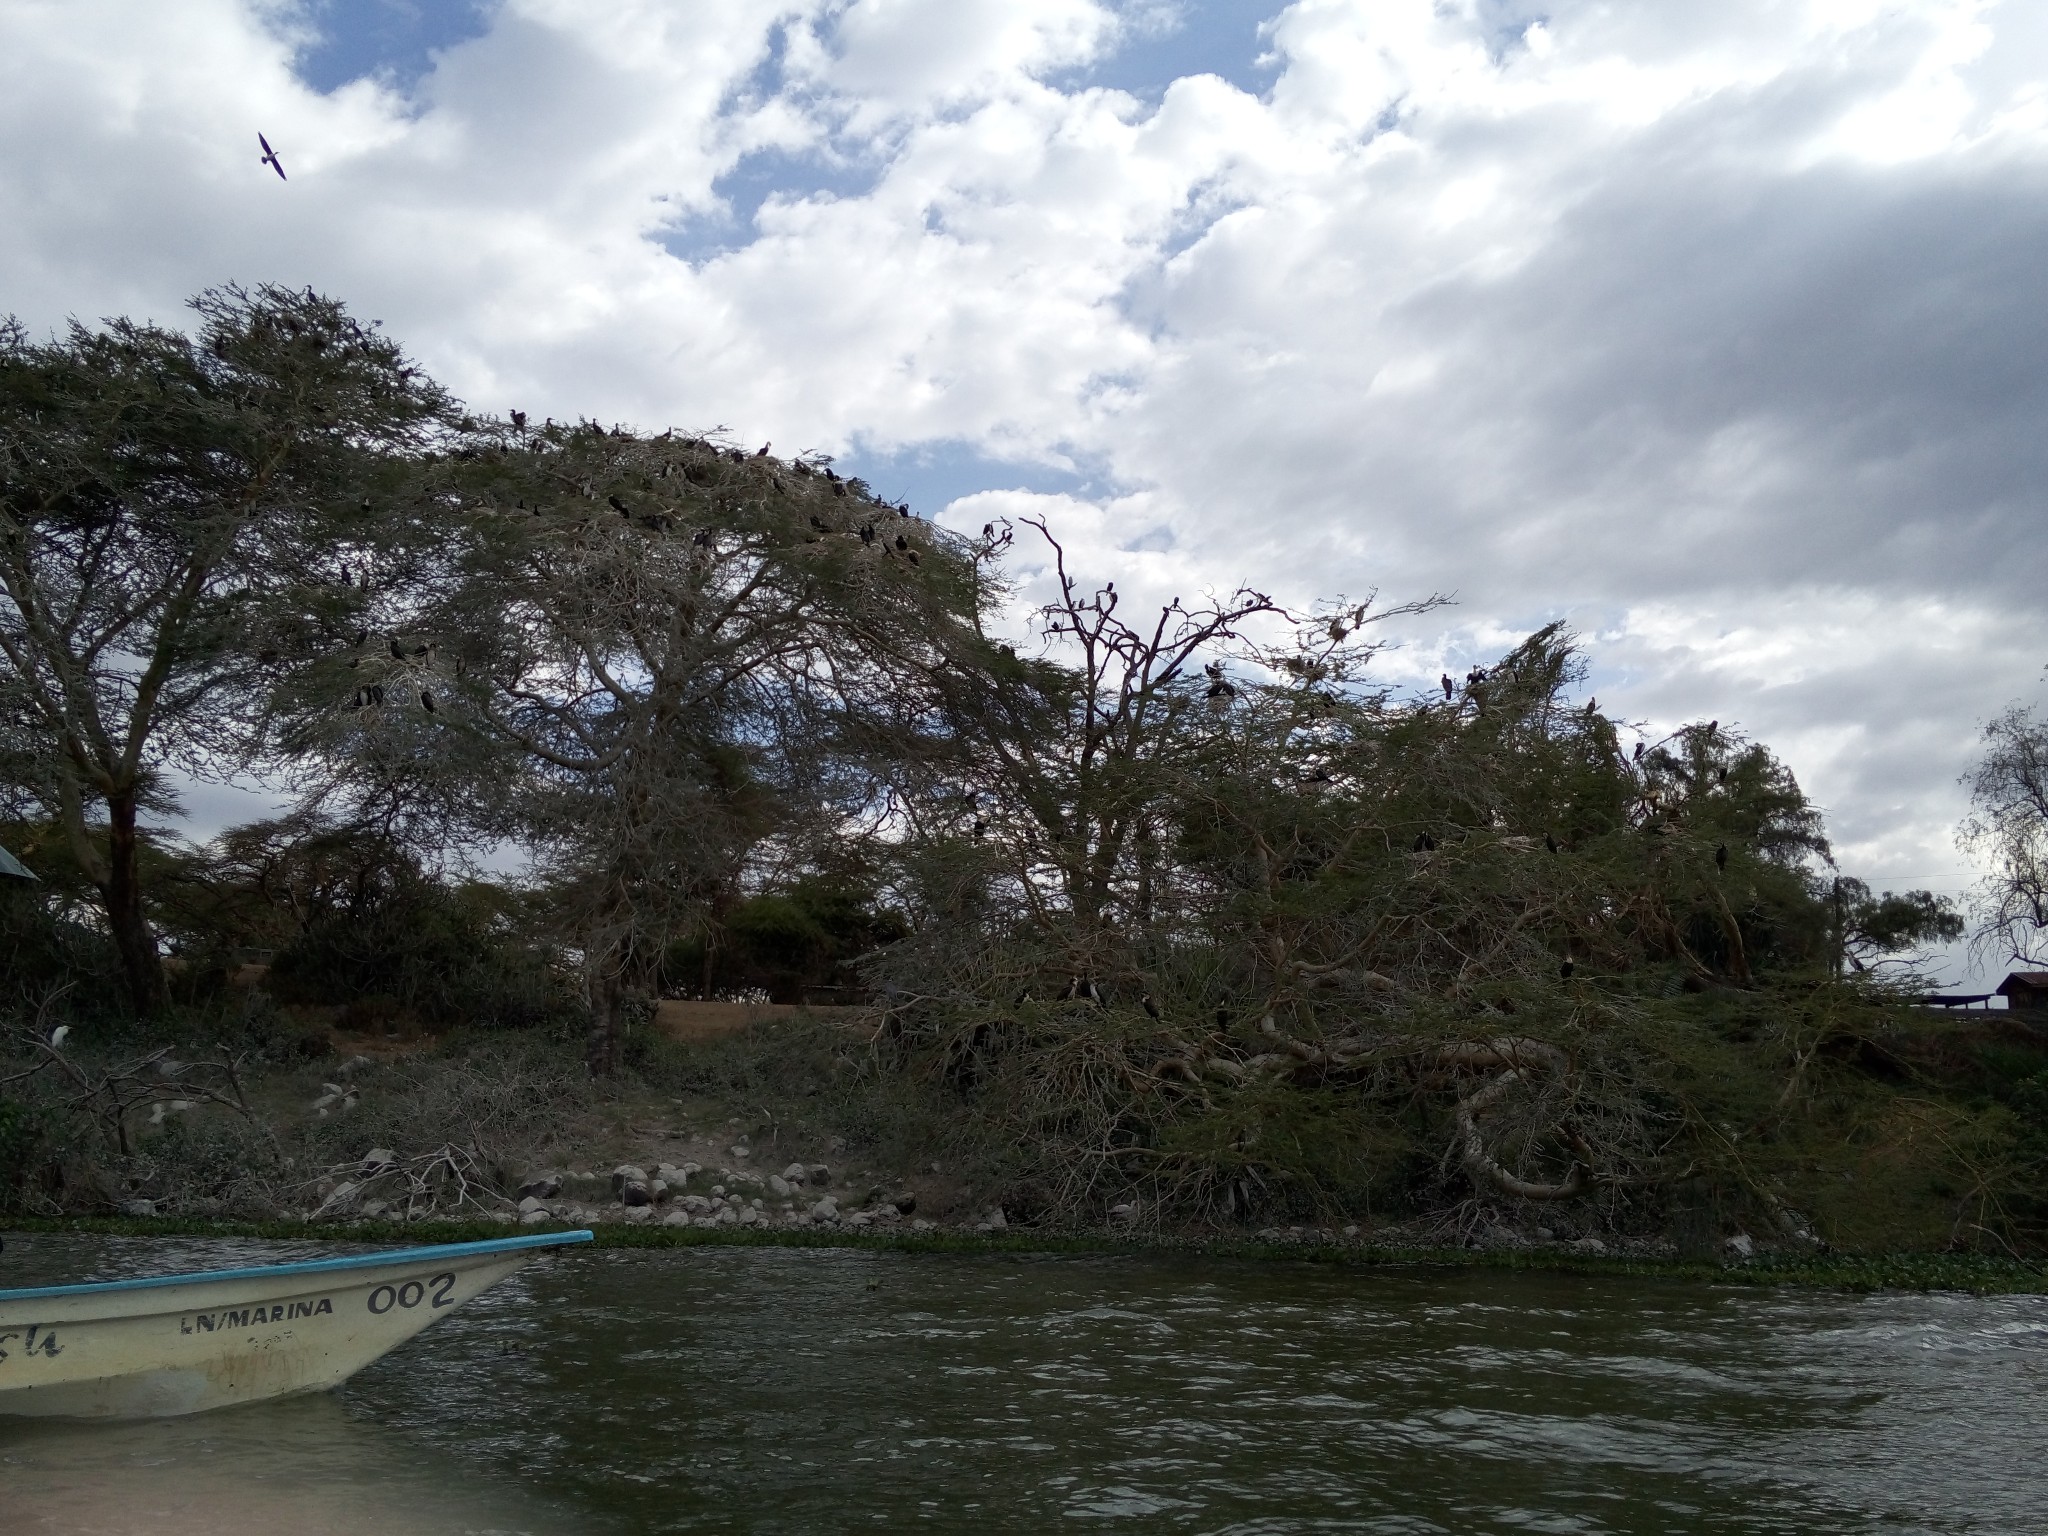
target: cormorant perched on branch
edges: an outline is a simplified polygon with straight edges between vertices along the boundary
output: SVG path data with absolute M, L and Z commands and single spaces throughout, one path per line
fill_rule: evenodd
M 391 638 L 388 642 L 389 653 L 392 659 L 404 659 L 404 651 L 397 638 Z
M 423 690 L 420 696 L 423 708 L 429 713 L 434 713 L 437 709 L 431 692 Z
M 608 494 L 606 503 L 623 516 L 631 516 L 630 508 L 617 494 Z
M 1645 744 L 1639 740 L 1634 747 L 1633 756 L 1632 760 L 1639 763 L 1643 758 L 1645 750 Z
M 1414 843 L 1414 852 L 1433 852 L 1437 846 L 1437 841 L 1425 830 L 1418 835 Z
M 1724 871 L 1727 867 L 1729 855 L 1727 845 L 1724 843 L 1717 846 L 1715 853 L 1715 861 L 1718 869 Z
M 1446 701 L 1454 697 L 1455 684 L 1447 672 L 1440 676 L 1440 682 Z
M 1559 968 L 1559 977 L 1564 980 L 1569 980 L 1573 974 L 1575 967 L 1572 959 L 1567 957 L 1561 961 Z
M 772 447 L 772 442 L 765 442 L 761 448 L 756 452 L 755 457 L 764 457 L 768 456 Z
M 1548 851 L 1554 855 L 1560 851 L 1561 845 L 1553 834 L 1546 833 L 1544 841 Z
M 895 539 L 894 543 L 897 550 L 903 551 L 908 549 L 908 540 L 904 535 L 900 534 Z
M 527 422 L 527 414 L 522 410 L 513 410 L 510 414 L 510 418 L 515 430 L 524 430 Z
M 1141 997 L 1141 1005 L 1146 1014 L 1156 1021 L 1162 1018 L 1162 1013 L 1156 1001 L 1151 994 L 1147 993 Z

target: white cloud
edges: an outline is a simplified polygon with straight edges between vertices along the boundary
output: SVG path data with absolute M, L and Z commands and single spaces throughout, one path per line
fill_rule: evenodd
M 1153 103 L 1089 85 L 1091 67 L 1165 33 L 1159 8 L 1068 0 L 506 1 L 484 35 L 446 50 L 410 96 L 364 81 L 322 97 L 292 76 L 288 12 L 219 0 L 164 7 L 28 0 L 0 11 L 0 302 L 36 324 L 121 310 L 174 318 L 185 294 L 228 278 L 314 282 L 388 322 L 450 385 L 485 406 L 736 429 L 778 445 L 884 453 L 938 443 L 1086 470 L 1103 495 L 1046 502 L 1002 489 L 955 514 L 977 527 L 992 506 L 1043 506 L 1133 596 L 1247 580 L 1280 594 L 1457 591 L 1463 606 L 1416 633 L 1418 669 L 1557 615 L 1591 633 L 1602 701 L 1654 719 L 1739 718 L 1781 749 L 1830 808 L 1842 849 L 1869 868 L 1951 867 L 1956 775 L 1981 717 L 2035 687 L 2048 644 L 2040 603 L 2048 393 L 2048 20 L 2029 0 L 1743 0 L 1727 5 L 1275 0 L 1263 98 L 1206 75 L 1178 80 Z M 258 126 L 285 152 L 289 185 L 254 164 Z

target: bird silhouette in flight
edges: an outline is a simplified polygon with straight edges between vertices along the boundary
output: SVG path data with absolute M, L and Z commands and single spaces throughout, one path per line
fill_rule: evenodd
M 287 180 L 286 174 L 283 169 L 276 151 L 268 144 L 267 139 L 259 132 L 259 142 L 264 152 L 261 158 L 261 163 L 267 164 L 276 171 L 281 180 Z

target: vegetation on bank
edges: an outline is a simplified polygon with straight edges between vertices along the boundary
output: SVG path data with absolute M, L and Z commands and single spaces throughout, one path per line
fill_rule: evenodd
M 1553 1249 L 1475 1249 L 1384 1246 L 1369 1241 L 1277 1242 L 1243 1238 L 1139 1236 L 1086 1233 L 982 1234 L 956 1231 L 902 1232 L 698 1230 L 640 1226 L 605 1226 L 593 1229 L 595 1248 L 655 1250 L 715 1247 L 834 1249 L 957 1255 L 1087 1255 L 1328 1264 L 1347 1267 L 1498 1271 L 1865 1292 L 1908 1291 L 2008 1295 L 2048 1295 L 2048 1267 L 2023 1260 L 1982 1254 L 1772 1255 L 1736 1262 L 1587 1254 Z M 405 1224 L 221 1221 L 75 1217 L 13 1218 L 0 1233 L 80 1233 L 147 1238 L 234 1238 L 406 1245 L 487 1240 L 505 1235 L 503 1226 L 486 1222 L 432 1222 Z
M 0 331 L 0 741 L 3 839 L 41 878 L 0 891 L 8 1045 L 0 1064 L 0 1198 L 19 1211 L 105 1209 L 137 1197 L 216 1217 L 325 1208 L 368 1146 L 392 1148 L 457 1209 L 483 1209 L 579 1120 L 633 1090 L 695 1093 L 742 1116 L 814 1123 L 883 1159 L 958 1165 L 1019 1224 L 1069 1230 L 1133 1205 L 1166 1232 L 1396 1222 L 1445 1242 L 1494 1227 L 1660 1234 L 1698 1253 L 1739 1232 L 1790 1249 L 2037 1251 L 2048 1235 L 2048 1047 L 2014 1020 L 1931 1018 L 1886 962 L 1963 928 L 1929 893 L 1876 893 L 1835 867 L 1819 814 L 1769 748 L 1714 720 L 1653 738 L 1586 699 L 1577 642 L 1557 625 L 1419 693 L 1379 680 L 1384 621 L 1430 609 L 1336 598 L 1301 612 L 1248 588 L 1145 611 L 1077 571 L 1044 525 L 939 529 L 812 456 L 782 459 L 709 437 L 471 413 L 333 300 L 267 288 L 204 295 L 196 336 L 121 322 L 43 343 Z M 858 1031 L 813 1022 L 686 1053 L 655 1039 L 648 1020 L 662 997 L 854 1001 L 868 1010 Z M 286 813 L 195 847 L 170 835 L 175 779 L 259 772 L 295 792 Z M 2017 872 L 2039 849 L 2022 750 L 1980 832 Z M 329 1027 L 447 1034 L 440 1051 L 357 1067 L 328 1057 Z M 1025 645 L 1000 638 L 1019 568 L 1050 582 Z M 2041 915 L 2017 898 L 1998 919 L 2017 948 Z

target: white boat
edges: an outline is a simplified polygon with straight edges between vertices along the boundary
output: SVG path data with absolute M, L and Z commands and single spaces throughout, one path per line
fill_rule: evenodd
M 282 1395 L 329 1389 L 527 1262 L 540 1249 L 591 1241 L 593 1233 L 581 1230 L 365 1254 L 306 1262 L 98 1283 L 0 1290 L 0 1416 L 135 1418 L 180 1415 Z

